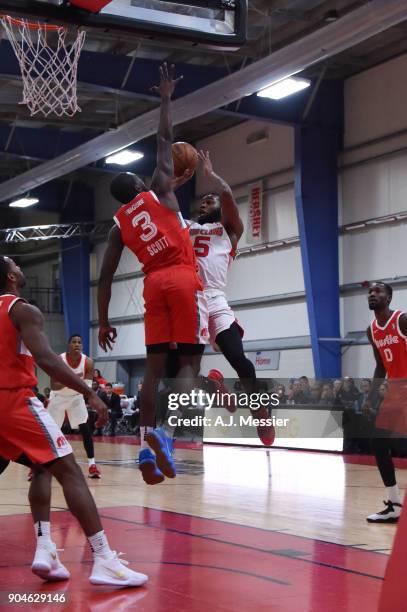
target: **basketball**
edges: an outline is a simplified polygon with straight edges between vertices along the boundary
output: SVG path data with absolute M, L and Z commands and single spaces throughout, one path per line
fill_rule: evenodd
M 193 146 L 188 143 L 184 142 L 177 142 L 172 145 L 173 160 L 174 166 L 174 175 L 177 177 L 182 176 L 187 169 L 195 170 L 198 164 L 199 159 L 197 150 Z

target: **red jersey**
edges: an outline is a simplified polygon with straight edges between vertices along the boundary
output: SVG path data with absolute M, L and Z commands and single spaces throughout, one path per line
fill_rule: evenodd
M 379 352 L 384 366 L 386 370 L 388 379 L 407 379 L 407 337 L 400 331 L 399 321 L 402 311 L 396 309 L 387 322 L 383 327 L 379 325 L 375 318 L 371 324 L 371 332 L 374 343 Z
M 25 346 L 21 339 L 19 332 L 15 327 L 10 317 L 10 312 L 15 303 L 19 301 L 26 301 L 14 295 L 6 294 L 0 296 L 0 356 L 1 361 L 0 374 L 0 389 L 8 389 L 31 388 L 37 386 L 38 382 L 34 370 L 34 362 L 31 354 Z
M 171 210 L 160 203 L 153 191 L 141 193 L 128 204 L 121 207 L 114 217 L 114 221 L 120 229 L 123 243 L 127 247 L 133 252 L 142 264 L 144 274 L 160 269 L 176 265 L 189 265 L 196 269 L 195 255 L 186 225 L 181 213 Z

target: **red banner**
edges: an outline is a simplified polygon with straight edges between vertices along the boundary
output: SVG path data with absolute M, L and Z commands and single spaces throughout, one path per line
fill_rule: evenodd
M 261 181 L 249 185 L 249 211 L 248 238 L 248 243 L 259 243 L 263 241 L 262 231 L 263 223 L 263 213 L 262 209 L 263 201 L 263 185 Z

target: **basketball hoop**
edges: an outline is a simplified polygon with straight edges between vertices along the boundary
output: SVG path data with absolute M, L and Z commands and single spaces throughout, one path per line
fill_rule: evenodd
M 77 99 L 77 69 L 79 59 L 86 35 L 85 31 L 78 31 L 68 38 L 69 31 L 66 27 L 38 22 L 30 22 L 24 19 L 16 19 L 9 16 L 2 16 L 1 21 L 16 55 L 20 66 L 23 82 L 23 99 L 20 104 L 27 104 L 32 116 L 41 113 L 46 117 L 53 113 L 60 117 L 64 115 L 71 116 L 81 111 Z

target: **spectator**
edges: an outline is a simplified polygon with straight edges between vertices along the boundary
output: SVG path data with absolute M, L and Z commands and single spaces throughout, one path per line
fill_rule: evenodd
M 288 395 L 287 397 L 285 386 L 283 384 L 279 384 L 277 388 L 277 392 L 279 399 L 279 404 L 282 405 L 286 404 L 288 399 Z
M 301 376 L 299 379 L 300 387 L 305 401 L 301 402 L 302 403 L 311 403 L 311 389 L 308 377 L 306 376 Z
M 123 415 L 121 407 L 121 401 L 119 395 L 113 392 L 113 388 L 111 383 L 106 383 L 105 388 L 107 399 L 106 403 L 108 408 L 111 426 L 110 436 L 115 436 L 115 434 L 117 423 L 122 417 Z
M 310 403 L 313 404 L 319 404 L 320 402 L 321 397 L 322 393 L 322 384 L 316 381 L 315 381 L 310 391 Z
M 353 378 L 347 377 L 343 379 L 342 389 L 339 392 L 339 397 L 342 403 L 343 403 L 349 407 L 353 406 L 354 402 L 358 400 L 360 393 L 356 387 Z
M 136 395 L 134 399 L 134 408 L 140 410 L 141 397 L 143 385 L 143 381 L 139 381 L 137 385 L 137 391 Z
M 103 436 L 103 429 L 95 429 L 95 425 L 98 419 L 96 412 L 88 408 L 89 420 L 89 425 L 92 432 L 97 436 Z M 98 382 L 94 379 L 92 382 L 92 388 L 102 401 L 108 406 L 107 396 L 104 390 L 100 386 Z
M 93 380 L 96 380 L 101 387 L 105 386 L 107 382 L 101 375 L 101 373 L 99 369 L 94 369 L 93 374 Z
M 320 399 L 319 404 L 329 406 L 333 406 L 335 403 L 335 399 L 334 390 L 332 385 L 328 383 L 325 383 L 322 387 Z
M 340 400 L 339 396 L 342 389 L 343 384 L 341 379 L 335 379 L 333 383 L 333 392 L 335 400 Z
M 292 387 L 288 397 L 290 403 L 295 404 L 305 404 L 309 403 L 310 399 L 310 394 L 309 396 L 303 391 L 300 380 L 295 380 L 292 385 Z

